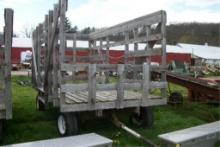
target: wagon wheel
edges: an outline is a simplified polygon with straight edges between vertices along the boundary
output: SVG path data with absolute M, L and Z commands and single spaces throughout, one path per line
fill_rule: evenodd
M 58 117 L 57 121 L 57 125 L 58 131 L 61 136 L 67 136 L 76 135 L 78 133 L 79 129 L 78 124 L 78 120 L 75 114 L 73 113 L 61 113 Z
M 169 103 L 174 104 L 182 104 L 183 102 L 183 95 L 179 92 L 172 92 L 169 97 Z
M 130 117 L 130 120 L 131 124 L 135 125 L 139 127 L 148 128 L 152 127 L 154 122 L 154 114 L 151 107 L 142 107 L 141 106 L 140 111 L 138 114 L 137 112 L 133 113 Z
M 45 104 L 40 100 L 39 100 L 38 96 L 39 98 L 39 93 L 36 98 L 36 106 L 37 110 L 41 111 L 45 111 L 46 109 Z

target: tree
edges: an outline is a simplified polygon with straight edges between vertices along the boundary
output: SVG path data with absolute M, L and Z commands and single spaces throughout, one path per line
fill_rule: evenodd
M 77 26 L 73 26 L 75 27 L 71 28 L 70 32 L 73 33 L 79 32 L 78 31 L 78 27 Z
M 218 46 L 220 45 L 219 38 L 220 31 L 219 28 L 220 24 L 218 23 L 181 23 L 177 24 L 172 24 L 167 26 L 167 43 L 169 44 L 182 43 L 199 44 L 203 45 L 206 43 L 210 44 L 208 45 Z
M 31 25 L 26 25 L 22 28 L 24 29 L 21 31 L 23 37 L 30 38 L 32 37 L 32 32 L 34 31 L 34 27 Z
M 69 32 L 72 28 L 71 23 L 68 17 L 65 17 L 65 31 Z
M 87 27 L 81 30 L 82 35 L 83 34 L 89 34 L 95 31 L 96 29 L 93 27 L 89 28 L 91 27 Z

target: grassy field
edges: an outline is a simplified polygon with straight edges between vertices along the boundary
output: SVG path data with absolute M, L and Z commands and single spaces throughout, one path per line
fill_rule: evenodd
M 46 112 L 41 112 L 37 111 L 35 107 L 35 103 L 36 91 L 31 88 L 31 86 L 22 86 L 17 83 L 22 80 L 30 80 L 25 77 L 13 77 L 12 91 L 13 93 L 13 120 L 8 121 L 5 130 L 5 135 L 2 144 L 8 144 L 25 142 L 59 137 L 56 126 L 56 118 L 59 111 L 54 109 Z M 149 129 L 143 129 L 134 127 L 129 125 L 127 117 L 123 116 L 123 121 L 129 126 L 135 130 L 139 132 L 145 136 L 151 139 L 156 143 L 162 146 L 164 145 L 157 137 L 159 134 L 190 127 L 214 121 L 219 120 L 220 117 L 219 106 L 208 105 L 204 104 L 194 103 L 188 103 L 186 100 L 183 105 L 178 107 L 170 106 L 160 106 L 154 108 L 155 116 L 155 123 L 153 127 Z M 94 132 L 105 136 L 110 138 L 114 140 L 114 146 L 146 146 L 143 142 L 133 137 L 121 130 L 115 127 L 110 121 L 103 119 L 97 119 L 85 122 L 80 126 L 81 130 L 80 134 L 81 133 L 85 133 Z M 186 98 L 186 89 L 183 88 L 176 85 L 171 84 L 171 91 L 181 91 Z

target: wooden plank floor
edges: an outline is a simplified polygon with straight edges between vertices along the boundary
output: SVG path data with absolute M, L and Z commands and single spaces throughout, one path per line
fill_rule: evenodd
M 65 102 L 68 104 L 76 104 L 87 103 L 88 101 L 88 91 L 81 91 L 79 92 L 66 93 L 65 96 Z M 98 91 L 96 94 L 96 102 L 111 102 L 116 100 L 117 98 L 117 92 L 116 90 L 114 91 Z M 142 94 L 139 92 L 129 91 L 125 91 L 124 98 L 126 100 L 135 100 L 140 99 L 142 98 Z M 160 97 L 158 96 L 149 95 L 151 99 Z

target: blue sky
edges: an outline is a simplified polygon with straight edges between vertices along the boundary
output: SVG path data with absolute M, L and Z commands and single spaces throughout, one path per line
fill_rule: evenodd
M 105 27 L 109 26 L 153 12 L 162 9 L 167 11 L 168 19 L 168 23 L 187 22 L 220 22 L 220 0 L 152 0 L 89 0 L 69 0 L 69 6 L 67 15 L 70 19 L 73 25 L 77 25 L 80 29 L 88 26 Z M 48 10 L 53 8 L 53 4 L 57 3 L 59 0 L 0 0 L 0 31 L 2 30 L 3 22 L 3 9 L 6 7 L 13 8 L 15 12 L 14 21 L 14 30 L 17 34 L 21 34 L 22 30 L 26 27 L 33 27 L 44 20 L 44 16 L 48 11 Z

